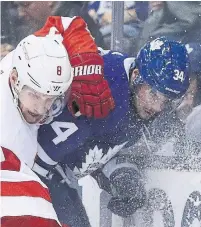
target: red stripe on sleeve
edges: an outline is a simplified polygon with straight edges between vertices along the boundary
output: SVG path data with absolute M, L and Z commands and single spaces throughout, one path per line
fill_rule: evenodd
M 59 223 L 55 220 L 42 218 L 41 217 L 29 216 L 19 216 L 15 217 L 11 216 L 12 217 L 8 216 L 10 217 L 2 217 L 1 220 L 1 227 L 60 227 Z
M 15 182 L 7 182 L 3 181 L 2 183 L 1 181 L 1 196 L 22 196 L 33 197 L 37 197 L 42 198 L 50 202 L 51 202 L 51 200 L 48 189 L 43 187 L 41 184 L 35 181 L 31 181 Z
M 3 147 L 1 147 L 5 158 L 5 161 L 1 162 L 0 170 L 7 170 L 16 171 L 20 171 L 20 167 L 21 165 L 20 161 L 14 153 L 8 149 L 7 149 Z

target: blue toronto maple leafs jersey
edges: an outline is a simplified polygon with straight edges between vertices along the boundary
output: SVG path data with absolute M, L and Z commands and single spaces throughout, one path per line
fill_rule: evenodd
M 115 52 L 108 51 L 107 53 L 103 55 L 104 63 L 104 75 L 110 86 L 115 102 L 115 109 L 111 112 L 109 116 L 104 119 L 87 119 L 86 117 L 82 116 L 75 118 L 69 112 L 67 108 L 48 125 L 41 126 L 39 130 L 38 141 L 42 148 L 51 159 L 57 162 L 61 162 L 65 163 L 78 174 L 79 170 L 82 169 L 79 176 L 83 176 L 95 170 L 105 163 L 117 153 L 120 149 L 133 143 L 139 138 L 141 125 L 142 123 L 136 116 L 134 110 L 130 104 L 130 96 L 131 96 L 129 88 L 128 76 L 131 63 L 134 61 L 134 58 L 129 58 L 125 55 Z

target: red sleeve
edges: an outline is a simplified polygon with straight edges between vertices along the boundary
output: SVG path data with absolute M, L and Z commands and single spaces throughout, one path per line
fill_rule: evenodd
M 0 146 L 1 160 L 1 167 L 0 171 L 1 177 L 0 184 L 1 182 L 1 189 L 0 193 L 2 210 L 1 211 L 1 227 L 11 227 L 15 226 L 26 227 L 61 227 L 56 214 L 52 205 L 50 196 L 48 188 L 41 181 L 38 176 L 33 173 L 30 168 L 20 161 L 14 153 L 8 149 Z
M 84 53 L 98 53 L 98 50 L 93 37 L 91 35 L 84 20 L 80 17 L 76 17 L 72 18 L 56 16 L 49 16 L 47 20 L 43 28 L 42 28 L 38 31 L 34 33 L 34 35 L 39 36 L 45 36 L 50 33 L 50 28 L 55 27 L 57 30 L 56 34 L 61 34 L 63 37 L 63 43 L 68 53 L 69 57 L 79 54 Z

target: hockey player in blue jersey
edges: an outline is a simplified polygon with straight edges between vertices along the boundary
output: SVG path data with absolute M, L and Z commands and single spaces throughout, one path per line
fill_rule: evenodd
M 78 110 L 74 117 L 68 111 L 66 107 L 63 110 L 49 125 L 44 125 L 40 128 L 38 139 L 39 145 L 38 156 L 35 164 L 33 168 L 41 177 L 48 186 L 52 195 L 52 199 L 59 218 L 63 223 L 67 222 L 72 226 L 89 226 L 88 220 L 79 198 L 75 190 L 71 188 L 75 179 L 97 172 L 112 158 L 123 148 L 133 145 L 141 136 L 144 125 L 148 125 L 159 113 L 167 108 L 172 100 L 180 98 L 184 95 L 188 88 L 189 84 L 189 66 L 188 55 L 185 46 L 177 42 L 168 40 L 163 37 L 148 43 L 140 50 L 136 58 L 131 58 L 118 52 L 106 51 L 99 51 L 104 60 L 104 74 L 110 86 L 115 102 L 115 108 L 107 118 L 103 119 L 91 119 L 80 115 Z M 107 207 L 120 216 L 127 216 L 132 214 L 139 208 L 143 206 L 145 199 L 145 192 L 140 175 L 133 167 L 123 166 L 107 176 L 106 182 L 110 186 L 105 186 L 112 195 L 112 198 Z M 59 171 L 64 177 L 63 181 L 68 182 L 68 187 L 67 184 L 58 183 L 62 180 L 55 172 Z M 81 70 L 77 70 L 78 75 L 74 75 L 78 77 Z

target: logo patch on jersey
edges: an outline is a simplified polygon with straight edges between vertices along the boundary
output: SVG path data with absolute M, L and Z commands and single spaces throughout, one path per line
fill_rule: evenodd
M 88 75 L 97 74 L 102 75 L 102 66 L 100 65 L 86 65 L 84 66 L 79 66 L 72 68 L 72 72 L 74 76 L 81 76 Z
M 82 163 L 82 168 L 79 168 L 79 170 L 76 166 L 73 171 L 78 178 L 84 177 L 85 176 L 93 172 L 99 168 L 100 168 L 105 164 L 112 158 L 124 147 L 127 142 L 122 143 L 122 144 L 114 146 L 114 148 L 109 148 L 109 150 L 104 155 L 103 150 L 104 149 L 99 149 L 98 146 L 96 146 L 92 149 L 90 149 L 88 154 L 86 156 L 86 161 Z

